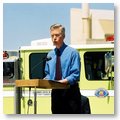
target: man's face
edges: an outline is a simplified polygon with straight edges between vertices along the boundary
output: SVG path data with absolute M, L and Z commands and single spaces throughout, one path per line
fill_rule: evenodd
M 64 38 L 61 32 L 61 29 L 59 28 L 57 28 L 50 31 L 50 32 L 53 44 L 58 48 L 60 48 L 62 46 Z

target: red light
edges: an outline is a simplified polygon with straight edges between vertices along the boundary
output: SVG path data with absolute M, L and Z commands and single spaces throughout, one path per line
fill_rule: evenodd
M 7 59 L 9 56 L 7 52 L 8 51 L 3 51 L 3 59 Z
M 106 35 L 106 41 L 114 41 L 114 35 Z

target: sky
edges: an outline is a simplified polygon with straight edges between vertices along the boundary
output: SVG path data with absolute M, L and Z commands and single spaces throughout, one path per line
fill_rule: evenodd
M 30 45 L 32 40 L 34 40 L 48 38 L 50 37 L 49 28 L 52 24 L 57 23 L 59 23 L 66 27 L 66 36 L 65 41 L 68 45 L 70 42 L 70 9 L 73 8 L 81 8 L 81 4 L 79 3 L 4 3 L 3 6 L 3 50 L 18 50 L 20 46 L 23 46 Z M 114 10 L 114 4 L 108 3 L 90 3 L 89 5 L 90 9 L 97 9 Z

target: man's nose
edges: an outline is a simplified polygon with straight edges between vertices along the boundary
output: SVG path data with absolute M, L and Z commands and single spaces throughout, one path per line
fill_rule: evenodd
M 56 40 L 56 36 L 53 36 L 53 40 Z

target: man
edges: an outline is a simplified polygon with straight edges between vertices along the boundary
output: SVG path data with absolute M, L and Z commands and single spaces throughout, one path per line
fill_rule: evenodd
M 45 71 L 46 76 L 45 78 L 49 80 L 56 80 L 61 83 L 66 84 L 70 84 L 70 88 L 66 89 L 53 89 L 51 95 L 51 101 L 52 113 L 55 114 L 77 114 L 81 112 L 81 108 L 80 97 L 81 97 L 80 92 L 78 85 L 78 83 L 80 76 L 80 66 L 81 68 L 80 61 L 80 57 L 78 51 L 73 48 L 68 46 L 64 43 L 65 33 L 65 29 L 62 25 L 58 24 L 55 24 L 50 27 L 50 32 L 53 44 L 57 47 L 56 48 L 48 53 L 48 57 L 49 55 L 52 59 L 46 62 Z

